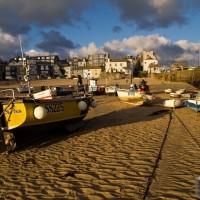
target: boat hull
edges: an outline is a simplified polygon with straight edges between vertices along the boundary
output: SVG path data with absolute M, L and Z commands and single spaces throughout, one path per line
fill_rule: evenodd
M 117 87 L 115 86 L 107 86 L 105 89 L 105 93 L 109 95 L 113 95 L 117 96 Z
M 103 86 L 89 86 L 89 92 L 93 93 L 95 95 L 101 95 L 105 94 L 105 87 Z
M 165 107 L 174 108 L 182 107 L 183 105 L 183 101 L 180 99 L 168 99 L 170 100 L 166 100 L 165 99 L 164 104 Z
M 1 119 L 1 125 L 3 130 L 11 130 L 15 132 L 18 129 L 22 127 L 39 126 L 37 125 L 56 123 L 61 122 L 65 122 L 69 120 L 76 119 L 83 119 L 86 115 L 88 111 L 90 103 L 90 98 L 81 99 L 83 98 L 56 98 L 58 99 L 34 100 L 20 100 L 16 101 L 8 106 L 8 104 L 4 102 L 2 104 L 4 112 L 4 119 Z M 87 106 L 84 111 L 79 109 L 78 105 L 80 101 L 86 102 Z M 46 112 L 42 114 L 45 115 L 37 118 L 36 108 L 38 107 L 45 108 L 41 111 L 37 111 L 38 112 Z
M 26 136 L 34 135 L 35 138 L 46 132 L 51 131 L 55 128 L 65 127 L 69 130 L 75 130 L 78 124 L 82 123 L 88 112 L 90 107 L 95 108 L 97 103 L 92 99 L 92 96 L 85 96 L 63 97 L 55 97 L 52 99 L 41 99 L 39 100 L 28 97 L 26 98 L 0 98 L 0 113 L 1 111 L 0 120 L 0 152 L 3 149 L 8 152 L 13 151 L 20 142 Z M 23 135 L 20 140 L 16 139 Z
M 198 98 L 196 99 L 190 99 L 186 101 L 186 106 L 192 109 L 193 110 L 197 111 L 198 113 L 200 110 L 200 99 Z
M 149 98 L 150 96 L 151 95 L 146 95 L 139 92 L 127 90 L 125 89 L 117 89 L 117 93 L 119 100 L 137 105 L 142 105 L 153 99 Z
M 21 87 L 17 88 L 18 92 L 21 93 L 29 93 L 29 89 L 31 93 L 35 90 L 34 89 L 33 87 L 30 87 L 30 89 L 27 87 Z

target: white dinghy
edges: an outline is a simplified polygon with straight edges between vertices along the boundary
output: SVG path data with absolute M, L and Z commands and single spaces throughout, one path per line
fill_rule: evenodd
M 183 105 L 183 101 L 180 99 L 168 99 L 170 100 L 165 100 L 163 104 L 164 104 L 164 107 L 172 108 L 176 108 L 184 106 Z
M 172 89 L 170 88 L 163 91 L 166 93 L 172 93 Z

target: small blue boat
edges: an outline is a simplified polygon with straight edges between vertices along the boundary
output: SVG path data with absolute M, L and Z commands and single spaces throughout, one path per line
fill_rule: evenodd
M 196 97 L 192 99 L 188 99 L 185 103 L 185 107 L 186 106 L 198 112 L 200 111 L 200 97 Z

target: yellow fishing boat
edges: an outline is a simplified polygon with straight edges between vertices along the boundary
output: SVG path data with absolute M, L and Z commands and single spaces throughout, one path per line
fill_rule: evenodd
M 16 138 L 18 134 L 24 133 L 29 134 L 30 132 L 34 132 L 38 134 L 43 131 L 47 131 L 53 127 L 59 126 L 64 126 L 68 124 L 72 125 L 82 121 L 86 116 L 88 112 L 90 107 L 94 108 L 96 107 L 96 103 L 93 99 L 92 95 L 85 93 L 78 93 L 67 96 L 57 96 L 52 90 L 52 94 L 49 89 L 45 92 L 46 91 L 39 92 L 28 97 L 16 97 L 12 88 L 7 90 L 1 90 L 0 93 L 4 94 L 0 99 L 0 151 L 11 151 L 15 149 L 17 145 L 17 141 Z M 8 95 L 9 92 L 12 95 Z
M 19 37 L 20 45 L 21 49 L 23 65 L 25 72 L 24 79 L 26 87 L 25 88 L 28 93 L 28 96 L 24 97 L 20 95 L 15 95 L 14 89 L 0 90 L 0 152 L 6 152 L 12 151 L 17 148 L 17 143 L 19 143 L 18 136 L 23 133 L 28 134 L 33 133 L 39 134 L 42 132 L 50 130 L 54 127 L 66 126 L 67 125 L 73 126 L 79 122 L 83 122 L 83 120 L 86 116 L 88 112 L 90 107 L 96 107 L 96 103 L 93 99 L 92 95 L 88 93 L 85 89 L 82 89 L 82 80 L 81 76 L 79 77 L 77 90 L 70 94 L 65 96 L 60 96 L 55 89 L 48 88 L 42 87 L 41 91 L 36 93 L 32 93 L 29 80 L 30 66 L 24 64 L 23 53 L 20 36 Z M 19 94 L 21 91 L 17 87 Z

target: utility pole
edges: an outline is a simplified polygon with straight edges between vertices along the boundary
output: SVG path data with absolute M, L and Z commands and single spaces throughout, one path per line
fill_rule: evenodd
M 198 62 L 197 63 L 197 67 L 199 67 L 199 48 L 196 52 L 197 54 L 197 58 Z

